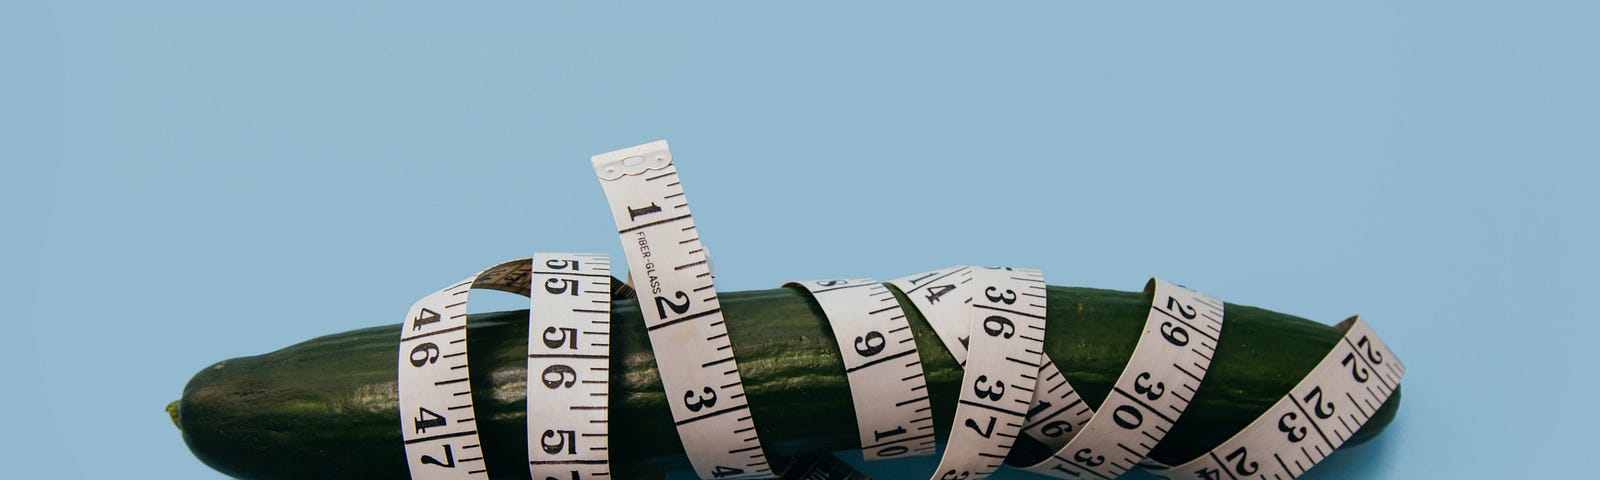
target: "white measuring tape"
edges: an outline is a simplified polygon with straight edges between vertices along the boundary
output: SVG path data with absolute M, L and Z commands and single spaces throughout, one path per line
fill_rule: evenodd
M 869 460 L 926 455 L 935 452 L 934 425 L 921 362 L 909 323 L 897 300 L 885 286 L 871 279 L 790 282 L 785 286 L 798 286 L 810 292 L 824 312 L 841 352 L 854 407 L 864 459 Z
M 970 329 L 972 292 L 967 288 L 971 282 L 970 273 L 973 267 L 959 265 L 893 280 L 891 284 L 899 288 L 923 315 L 943 343 L 959 364 L 965 365 L 968 354 L 967 345 Z M 1060 448 L 1078 432 L 1089 419 L 1092 412 L 1047 355 L 1042 355 L 1042 365 L 1027 414 L 1023 432 L 1053 448 Z M 1043 291 L 1028 291 L 1020 294 L 1031 302 L 1046 306 L 1046 296 Z
M 1021 293 L 1043 294 L 1045 290 L 1043 275 L 1036 270 L 975 268 L 971 270 L 971 290 L 974 294 L 969 312 L 968 355 L 960 388 L 954 423 L 934 478 L 940 480 L 983 479 L 999 468 L 1021 430 L 1034 393 L 1042 358 L 1046 316 L 1045 304 Z
M 1188 406 L 1209 368 L 1223 320 L 1223 303 L 1208 296 L 1160 279 L 1152 279 L 1145 290 L 1153 295 L 1153 303 L 1142 333 L 1128 363 L 1108 396 L 1082 431 L 1050 458 L 1023 469 L 1060 478 L 1116 478 L 1139 463 L 1162 439 Z
M 1156 278 L 1145 286 L 1153 302 L 1136 349 L 1098 413 L 1086 405 L 1043 351 L 1046 317 L 1046 287 L 1039 271 L 956 266 L 890 281 L 911 300 L 964 370 L 952 430 L 934 480 L 977 480 L 999 468 L 1018 435 L 1023 432 L 1057 450 L 1050 458 L 1023 469 L 1060 478 L 1115 478 L 1139 464 L 1166 478 L 1191 480 L 1295 479 L 1351 437 L 1391 396 L 1405 370 L 1366 323 L 1355 316 L 1339 325 L 1346 336 L 1289 394 L 1240 432 L 1207 454 L 1173 467 L 1145 459 L 1183 413 L 1203 381 L 1222 331 L 1223 304 L 1211 297 Z M 403 325 L 399 354 L 399 402 L 407 461 L 413 479 L 487 479 L 473 411 L 466 350 L 466 301 L 470 288 L 489 288 L 531 296 L 527 393 L 529 469 L 535 480 L 608 479 L 609 308 L 612 297 L 631 291 L 614 283 L 606 256 L 587 254 L 542 254 L 500 264 L 416 302 Z M 757 437 L 712 280 L 708 256 L 700 241 L 664 140 L 594 156 L 591 161 L 604 188 L 623 241 L 668 402 L 689 459 L 702 478 L 759 478 L 773 476 Z M 858 279 L 790 283 L 810 292 L 826 315 L 842 353 L 866 460 L 933 453 L 933 428 L 920 359 L 906 315 L 884 284 Z M 791 464 L 784 477 L 814 480 L 868 478 L 830 457 L 809 456 Z
M 1404 373 L 1405 367 L 1369 326 L 1358 317 L 1352 317 L 1336 326 L 1345 332 L 1341 341 L 1283 398 L 1244 429 L 1211 451 L 1179 466 L 1157 465 L 1149 469 L 1155 474 L 1170 479 L 1198 480 L 1289 479 L 1298 477 L 1346 441 L 1389 399 Z
M 466 319 L 468 293 L 472 287 L 493 289 L 527 295 L 529 258 L 499 264 L 423 298 L 411 307 L 402 326 L 398 362 L 398 390 L 402 437 L 411 478 L 416 480 L 487 479 L 475 418 L 468 372 Z
M 608 407 L 609 381 L 611 275 L 608 256 L 595 254 L 536 254 L 532 260 L 530 324 L 528 343 L 527 424 L 529 435 L 528 457 L 532 479 L 561 480 L 600 479 L 609 477 Z
M 733 478 L 772 476 L 752 419 L 730 341 L 727 334 L 705 251 L 702 246 L 665 140 L 593 156 L 591 161 L 607 196 L 626 255 L 670 409 L 691 464 L 702 478 Z

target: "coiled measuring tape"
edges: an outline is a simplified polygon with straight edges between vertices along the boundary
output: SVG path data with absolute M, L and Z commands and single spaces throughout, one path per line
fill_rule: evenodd
M 964 366 L 968 357 L 967 346 L 971 329 L 970 314 L 972 295 L 970 288 L 972 267 L 959 265 L 893 280 L 889 283 L 900 289 L 912 302 L 934 330 L 936 335 L 959 363 Z M 1053 448 L 1060 448 L 1073 438 L 1090 417 L 1093 411 L 1074 390 L 1047 354 L 1040 357 L 1042 365 L 1027 414 L 1023 431 L 1031 437 Z M 1046 305 L 1047 298 L 1043 291 L 1030 289 L 1020 294 L 1031 302 Z
M 466 319 L 468 294 L 471 288 L 486 288 L 527 295 L 530 259 L 519 259 L 499 264 L 423 298 L 411 307 L 402 326 L 398 362 L 398 390 L 402 437 L 411 478 L 417 480 L 488 479 L 476 425 L 468 372 Z
M 785 285 L 801 287 L 810 293 L 824 312 L 841 352 L 854 407 L 864 459 L 871 460 L 926 455 L 935 452 L 934 426 L 920 358 L 909 323 L 897 300 L 884 285 L 870 279 L 791 282 Z
M 750 478 L 772 476 L 751 416 L 732 347 L 727 334 L 709 266 L 665 140 L 593 156 L 591 161 L 608 199 L 626 255 L 670 409 L 689 460 L 702 478 Z
M 934 479 L 979 479 L 996 470 L 1021 431 L 1057 449 L 1054 456 L 1024 469 L 1061 478 L 1115 478 L 1137 464 L 1172 479 L 1224 480 L 1296 478 L 1351 437 L 1393 393 L 1405 367 L 1358 316 L 1340 323 L 1344 338 L 1293 390 L 1254 422 L 1211 452 L 1174 467 L 1145 459 L 1185 410 L 1204 378 L 1222 330 L 1222 302 L 1159 278 L 1146 284 L 1154 303 L 1135 351 L 1098 414 L 1086 406 L 1043 352 L 1045 293 L 1042 274 L 1032 270 L 953 267 L 890 282 L 908 296 L 965 370 L 952 433 Z M 611 280 L 604 256 L 557 254 L 502 263 L 418 301 L 406 315 L 399 350 L 400 407 L 407 460 L 414 479 L 487 479 L 475 426 L 466 354 L 466 298 L 470 288 L 488 288 L 526 295 L 545 289 L 532 300 L 529 346 L 528 418 L 530 473 L 551 480 L 606 477 L 609 300 L 630 291 Z M 685 392 L 681 403 L 669 402 L 691 462 L 702 477 L 749 478 L 772 475 L 754 428 L 711 278 L 708 258 L 700 242 L 664 141 L 598 155 L 591 159 L 611 204 L 632 272 L 640 272 L 641 304 L 665 389 Z M 931 423 L 918 354 L 904 314 L 884 286 L 867 280 L 800 283 L 819 300 L 844 354 L 866 459 L 932 452 Z M 825 455 L 792 463 L 784 478 L 824 479 L 867 478 Z M 906 373 L 894 383 L 856 374 L 867 371 Z M 862 313 L 869 300 L 829 293 L 857 289 L 878 304 Z M 885 410 L 885 398 L 904 399 Z M 887 330 L 871 329 L 882 318 Z
M 985 478 L 1001 466 L 1023 425 L 1038 381 L 1046 318 L 1045 303 L 1020 295 L 1025 292 L 1043 295 L 1045 291 L 1043 275 L 1038 270 L 974 268 L 971 273 L 973 297 L 969 314 L 968 352 L 952 429 L 934 478 L 938 480 L 961 480 Z
M 1109 395 L 1079 435 L 1062 447 L 1050 458 L 1023 469 L 1060 478 L 1116 478 L 1139 463 L 1164 437 L 1189 404 L 1208 370 L 1223 320 L 1223 304 L 1211 297 L 1160 279 L 1152 279 L 1144 289 L 1154 297 L 1142 334 L 1128 362 Z
M 600 479 L 609 477 L 608 417 L 611 279 L 609 257 L 598 254 L 537 254 L 532 258 L 530 324 L 528 341 L 527 424 L 529 435 L 528 456 L 532 479 L 561 480 Z
M 1336 326 L 1345 332 L 1340 342 L 1286 395 L 1271 408 L 1238 433 L 1209 452 L 1181 465 L 1146 465 L 1152 473 L 1165 478 L 1191 480 L 1291 479 L 1298 477 L 1349 439 L 1391 397 L 1406 368 L 1368 325 L 1358 317 L 1352 317 Z

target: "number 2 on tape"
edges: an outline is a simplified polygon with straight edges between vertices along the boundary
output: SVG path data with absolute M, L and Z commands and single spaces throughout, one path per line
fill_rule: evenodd
M 1341 340 L 1289 393 L 1245 428 L 1211 451 L 1181 465 L 1171 466 L 1156 464 L 1148 466 L 1152 473 L 1169 479 L 1197 480 L 1290 479 L 1298 477 L 1346 441 L 1382 406 L 1397 386 L 1406 369 L 1373 330 L 1356 316 L 1336 326 L 1346 332 Z
M 701 478 L 739 478 L 772 476 L 755 428 L 714 287 L 708 257 L 701 241 L 665 140 L 593 156 L 591 162 L 608 199 L 626 255 L 669 406 L 690 461 Z

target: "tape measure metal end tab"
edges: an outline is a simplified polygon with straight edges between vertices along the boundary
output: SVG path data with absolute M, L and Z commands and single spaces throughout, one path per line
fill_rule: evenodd
M 659 170 L 672 163 L 672 157 L 665 139 L 591 156 L 591 162 L 597 176 L 602 180 L 614 180 L 624 176 L 641 174 L 650 170 Z

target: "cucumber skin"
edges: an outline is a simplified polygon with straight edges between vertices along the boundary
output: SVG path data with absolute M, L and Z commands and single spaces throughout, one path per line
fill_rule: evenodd
M 175 418 L 193 454 L 224 474 L 244 479 L 406 479 L 408 475 L 399 433 L 395 369 L 399 324 L 318 337 L 268 354 L 227 360 L 198 372 L 186 387 Z M 756 424 L 769 458 L 858 448 L 853 411 L 839 353 L 819 307 L 803 293 L 793 288 L 720 294 L 722 307 Z M 1330 326 L 1257 308 L 1227 304 L 1223 332 L 1209 373 L 1188 409 L 1151 457 L 1172 464 L 1198 455 L 1227 439 L 1288 392 L 1340 338 L 1340 332 Z M 662 391 L 640 313 L 633 299 L 612 304 L 611 452 L 614 478 L 640 478 L 688 466 Z M 1046 352 L 1090 405 L 1102 403 L 1132 352 L 1150 305 L 1148 294 L 1053 286 L 1049 288 Z M 469 317 L 468 344 L 474 402 L 488 469 L 494 478 L 527 478 L 525 427 L 526 311 L 475 314 Z M 924 366 L 938 436 L 943 440 L 952 421 L 962 371 L 902 293 L 894 291 L 910 321 Z M 1396 415 L 1399 390 L 1350 441 L 1357 444 L 1376 435 Z M 1032 460 L 1045 453 L 1040 445 L 1025 440 L 1013 451 L 1012 460 Z

